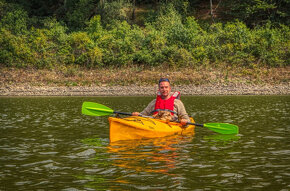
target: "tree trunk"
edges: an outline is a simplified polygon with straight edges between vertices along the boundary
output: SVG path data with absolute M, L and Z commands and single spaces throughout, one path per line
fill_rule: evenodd
M 213 7 L 212 0 L 210 0 L 210 13 L 212 20 L 212 22 L 214 22 L 214 18 Z
M 210 14 L 213 18 L 213 13 L 212 0 L 210 0 Z
M 133 4 L 132 2 L 133 6 L 132 17 L 133 22 L 135 19 L 135 11 L 136 5 L 135 7 L 136 1 L 137 0 L 133 0 Z

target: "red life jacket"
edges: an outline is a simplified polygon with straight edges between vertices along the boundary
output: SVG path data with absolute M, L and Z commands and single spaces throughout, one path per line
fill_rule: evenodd
M 174 110 L 174 101 L 175 99 L 179 99 L 180 97 L 180 92 L 174 92 L 174 93 L 169 99 L 165 100 L 162 99 L 161 96 L 160 92 L 158 92 L 156 100 L 155 105 L 154 111 L 151 112 L 154 114 L 158 113 L 158 111 L 167 111 L 171 112 L 171 115 L 177 114 L 176 113 Z

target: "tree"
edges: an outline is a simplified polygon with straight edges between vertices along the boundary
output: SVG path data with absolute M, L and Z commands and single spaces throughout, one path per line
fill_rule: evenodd
M 238 19 L 245 22 L 249 26 L 254 27 L 258 25 L 263 25 L 269 21 L 277 24 L 281 23 L 289 25 L 289 20 L 290 0 L 275 0 L 277 1 L 269 0 L 224 0 L 222 3 L 223 7 L 222 11 L 223 17 L 230 19 L 228 20 Z

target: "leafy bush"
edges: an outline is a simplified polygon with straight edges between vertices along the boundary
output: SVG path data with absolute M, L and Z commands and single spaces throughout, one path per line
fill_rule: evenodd
M 238 21 L 234 22 L 231 22 L 224 25 L 220 24 L 216 24 L 211 27 L 210 32 L 213 36 L 215 43 L 212 45 L 216 48 L 210 50 L 215 52 L 211 53 L 216 55 L 215 59 L 225 62 L 228 62 L 234 64 L 248 64 L 249 62 L 253 62 L 252 57 L 249 56 L 250 52 L 248 52 L 248 46 L 253 42 L 251 41 L 252 37 L 250 31 L 243 23 Z
M 69 39 L 70 45 L 72 49 L 72 62 L 79 65 L 83 65 L 88 67 L 92 67 L 96 65 L 101 64 L 102 58 L 102 51 L 94 44 L 93 40 L 89 38 L 88 34 L 85 32 L 76 32 L 71 34 Z
M 24 10 L 20 9 L 16 9 L 8 12 L 1 19 L 0 27 L 8 30 L 14 34 L 16 35 L 19 34 L 24 34 L 28 32 L 27 30 L 27 26 L 28 16 L 26 12 Z
M 289 64 L 289 54 L 290 36 L 289 38 L 290 32 L 289 27 L 285 26 L 282 26 L 282 28 L 271 28 L 271 27 L 270 23 L 264 27 L 255 30 L 255 35 L 256 37 L 254 43 L 252 45 L 255 55 L 261 62 L 270 66 L 284 66 L 288 64 Z
M 85 23 L 87 22 L 94 11 L 95 7 L 95 5 L 94 0 L 72 0 L 68 1 L 64 1 L 65 11 L 66 9 L 65 16 L 65 20 L 72 30 L 80 30 L 84 28 L 85 27 Z
M 123 0 L 118 0 L 120 1 L 113 1 L 111 2 L 105 1 L 103 5 L 100 6 L 100 10 L 102 21 L 104 25 L 111 24 L 117 20 L 120 21 L 129 21 L 130 13 L 130 4 Z
M 129 24 L 124 17 L 118 17 L 120 9 L 125 10 L 120 4 L 110 10 L 109 3 L 103 6 L 110 13 L 116 11 L 116 15 L 112 14 L 112 21 L 107 21 L 98 15 L 83 23 L 86 27 L 81 30 L 72 32 L 62 23 L 53 18 L 41 19 L 41 27 L 31 27 L 27 24 L 32 21 L 21 7 L 7 8 L 12 5 L 0 0 L 1 19 L 0 24 L 0 47 L 0 65 L 23 67 L 50 68 L 63 66 L 64 68 L 74 66 L 96 67 L 105 66 L 122 66 L 136 64 L 151 66 L 166 65 L 173 67 L 192 67 L 209 63 L 217 64 L 224 63 L 231 65 L 243 65 L 249 67 L 254 64 L 267 65 L 272 67 L 289 65 L 290 30 L 288 25 L 274 26 L 270 22 L 264 26 L 251 29 L 243 22 L 239 21 L 229 22 L 224 24 L 220 23 L 213 24 L 203 29 L 193 17 L 184 18 L 177 9 L 181 1 L 176 0 L 177 4 L 170 4 L 165 8 L 161 8 L 152 18 L 152 22 L 147 22 L 144 27 Z M 93 0 L 84 0 L 85 5 Z M 82 2 L 77 0 L 75 2 Z
M 164 33 L 160 31 L 155 29 L 152 25 L 148 25 L 146 28 L 146 32 L 143 38 L 143 40 L 141 39 L 137 41 L 142 42 L 140 45 L 140 50 L 137 51 L 135 55 L 136 62 L 151 66 L 156 66 L 163 63 L 165 59 L 164 55 L 162 53 L 163 49 L 167 47 L 166 46 L 167 41 L 165 35 L 164 37 Z
M 11 66 L 22 67 L 26 67 L 32 65 L 36 63 L 33 52 L 31 50 L 29 46 L 30 45 L 27 41 L 26 37 L 21 35 L 16 36 L 9 31 L 5 29 L 1 29 L 0 34 L 0 46 L 6 48 L 1 48 L 0 51 L 0 62 L 2 65 Z
M 223 11 L 221 13 L 224 18 L 238 19 L 242 21 L 251 27 L 261 26 L 265 25 L 269 21 L 276 24 L 278 23 L 289 24 L 289 7 L 290 3 L 289 0 L 281 0 L 277 1 L 267 0 L 242 0 L 244 1 L 236 0 L 229 1 L 222 1 L 221 6 Z
M 87 27 L 85 29 L 93 40 L 97 40 L 103 35 L 105 31 L 102 26 L 101 23 L 101 19 L 100 15 L 97 15 L 90 19 L 91 20 L 87 23 Z

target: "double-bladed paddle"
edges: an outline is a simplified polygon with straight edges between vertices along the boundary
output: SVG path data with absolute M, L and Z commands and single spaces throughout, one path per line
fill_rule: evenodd
M 121 112 L 119 112 L 115 111 L 108 107 L 98 103 L 90 102 L 84 102 L 82 106 L 82 114 L 93 116 L 104 116 L 114 114 L 132 115 L 131 113 Z
M 93 116 L 104 116 L 108 115 L 115 114 L 132 115 L 132 113 L 121 112 L 115 111 L 108 107 L 98 103 L 90 102 L 84 102 L 82 106 L 82 114 Z M 232 124 L 224 123 L 207 123 L 203 124 L 193 123 L 188 122 L 187 124 L 192 125 L 203 127 L 205 127 L 215 132 L 222 134 L 238 134 L 239 131 L 238 126 Z

